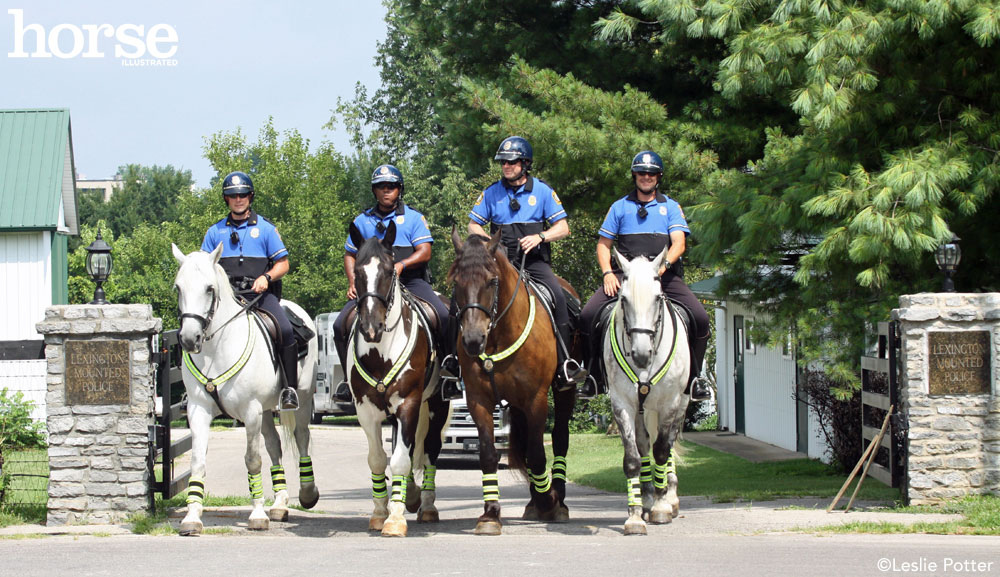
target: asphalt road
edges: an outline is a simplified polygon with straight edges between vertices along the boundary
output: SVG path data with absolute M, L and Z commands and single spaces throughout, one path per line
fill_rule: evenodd
M 620 529 L 625 517 L 625 497 L 570 484 L 568 492 L 571 521 L 556 525 L 519 520 L 527 495 L 527 486 L 510 471 L 501 470 L 500 481 L 505 533 L 497 538 L 472 535 L 476 517 L 482 511 L 480 473 L 475 459 L 445 458 L 437 478 L 440 524 L 409 524 L 409 538 L 391 540 L 366 531 L 371 505 L 364 436 L 355 428 L 314 427 L 314 466 L 322 500 L 312 512 L 292 511 L 288 522 L 274 523 L 266 533 L 246 530 L 247 506 L 206 511 L 206 527 L 218 532 L 196 538 L 136 536 L 123 527 L 45 529 L 55 534 L 40 539 L 4 538 L 42 532 L 37 526 L 0 529 L 0 577 L 71 574 L 75 576 L 188 574 L 207 575 L 309 575 L 331 572 L 341 575 L 367 575 L 401 571 L 407 575 L 675 575 L 718 575 L 734 573 L 743 577 L 789 575 L 911 575 L 1000 574 L 1000 537 L 838 534 L 814 531 L 820 527 L 852 521 L 912 522 L 939 518 L 869 511 L 825 514 L 826 501 L 796 500 L 762 503 L 714 504 L 700 497 L 682 497 L 681 516 L 668 525 L 650 526 L 646 537 L 624 537 Z M 247 495 L 243 454 L 245 439 L 242 428 L 214 433 L 210 445 L 207 490 L 214 495 Z M 289 466 L 289 487 L 297 487 L 297 476 Z M 178 525 L 183 511 L 177 511 L 170 521 Z

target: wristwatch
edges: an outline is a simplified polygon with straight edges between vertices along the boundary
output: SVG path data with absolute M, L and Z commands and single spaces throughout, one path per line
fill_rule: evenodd
M 544 234 L 544 233 L 541 232 L 537 234 L 540 238 L 542 243 L 544 243 L 546 238 Z
M 271 276 L 267 273 L 265 273 L 261 276 L 264 276 L 267 280 L 269 284 L 272 282 L 273 282 Z

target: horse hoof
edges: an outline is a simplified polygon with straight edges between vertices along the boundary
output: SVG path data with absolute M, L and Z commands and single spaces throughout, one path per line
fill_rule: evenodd
M 570 517 L 569 518 L 569 514 L 568 507 L 562 504 L 558 504 L 553 513 L 552 522 L 568 522 Z
M 649 522 L 656 524 L 667 524 L 671 523 L 673 518 L 671 510 L 663 510 L 653 509 L 649 515 Z
M 673 504 L 671 508 L 672 516 L 676 518 L 679 514 L 679 503 L 675 504 Z
M 639 535 L 647 535 L 647 530 L 646 525 L 644 522 L 636 520 L 628 520 L 624 526 L 624 535 L 628 536 Z
M 382 531 L 384 525 L 386 521 L 386 517 L 371 517 L 369 524 L 369 531 Z
M 199 521 L 195 522 L 183 522 L 180 527 L 179 532 L 180 536 L 198 536 L 202 533 L 203 527 L 203 523 Z
M 523 520 L 534 521 L 540 520 L 540 516 L 539 512 L 537 508 L 534 504 L 529 503 L 525 508 L 522 518 Z
M 418 512 L 417 519 L 418 523 L 436 523 L 440 521 L 439 511 L 435 510 L 424 510 Z
M 275 508 L 273 507 L 268 510 L 268 516 L 271 521 L 282 522 L 288 522 L 289 512 L 287 508 Z
M 407 525 L 405 520 L 390 520 L 385 522 L 381 531 L 381 535 L 384 537 L 407 537 Z
M 299 498 L 299 502 L 302 507 L 306 509 L 311 509 L 316 505 L 320 497 L 318 489 L 314 487 L 310 489 L 300 488 Z
M 474 535 L 501 535 L 501 524 L 497 521 L 479 521 L 474 530 Z
M 249 529 L 256 531 L 263 531 L 269 529 L 269 519 L 266 517 L 262 518 L 255 518 L 249 520 Z

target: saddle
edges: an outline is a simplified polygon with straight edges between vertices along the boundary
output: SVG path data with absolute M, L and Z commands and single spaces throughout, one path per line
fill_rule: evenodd
M 554 298 L 548 286 L 532 278 L 528 272 L 525 276 L 527 284 L 532 288 L 549 315 L 555 330 L 554 312 Z M 581 304 L 580 299 L 575 296 L 566 289 L 562 287 L 560 287 L 564 295 L 567 307 L 567 311 L 571 326 L 575 329 L 578 325 L 581 308 Z M 571 344 L 567 342 L 567 347 Z
M 283 346 L 277 320 L 267 311 L 253 306 L 250 311 L 263 332 L 268 336 L 267 345 L 272 362 L 277 368 L 278 360 L 277 353 Z M 304 358 L 308 352 L 308 342 L 315 337 L 315 332 L 306 325 L 304 321 L 286 306 L 281 306 L 292 326 L 299 360 Z M 243 300 L 240 304 L 244 307 L 247 301 Z M 244 297 L 238 297 L 238 301 Z
M 436 350 L 437 342 L 437 331 L 440 324 L 443 320 L 438 317 L 436 310 L 431 304 L 411 293 L 405 286 L 400 286 L 403 299 L 407 301 L 412 309 L 416 311 L 420 321 L 426 329 L 427 336 L 430 341 L 432 350 Z M 349 332 L 353 331 L 354 324 L 357 317 L 357 307 L 350 309 L 343 326 L 348 327 Z M 435 294 L 445 302 L 443 296 L 435 292 Z

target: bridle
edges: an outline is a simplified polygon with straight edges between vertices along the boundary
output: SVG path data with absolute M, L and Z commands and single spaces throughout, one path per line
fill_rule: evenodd
M 659 339 L 662 338 L 663 316 L 663 312 L 666 304 L 666 295 L 661 292 L 656 295 L 657 309 L 657 317 L 652 329 L 648 328 L 638 328 L 630 326 L 628 315 L 622 315 L 624 333 L 630 341 L 634 341 L 634 334 L 644 334 L 649 335 L 650 339 L 654 342 L 654 347 L 659 344 Z M 623 278 L 622 285 L 627 280 L 627 276 Z
M 518 273 L 518 279 L 513 294 L 501 313 L 497 314 L 499 302 L 499 275 L 493 277 L 488 281 L 487 285 L 493 287 L 493 295 L 489 309 L 477 301 L 469 303 L 459 308 L 457 319 L 460 324 L 465 312 L 470 309 L 474 309 L 481 310 L 490 320 L 483 343 L 484 351 L 490 332 L 495 328 L 510 309 L 515 301 L 519 289 L 524 280 L 525 273 L 524 268 L 525 254 L 522 258 L 521 267 Z
M 395 292 L 394 288 L 398 281 L 398 276 L 393 266 L 393 272 L 388 291 L 388 296 L 384 296 L 378 292 L 370 291 L 362 293 L 357 296 L 357 305 L 360 319 L 361 306 L 364 301 L 369 298 L 375 299 L 384 305 L 386 312 L 386 319 L 388 319 L 395 300 Z M 403 315 L 401 313 L 391 327 L 387 327 L 386 330 L 393 330 L 397 326 Z
M 201 326 L 201 331 L 203 335 L 211 324 L 218 307 L 220 300 L 214 287 L 209 287 L 212 302 L 205 316 L 194 313 L 182 313 L 178 315 L 178 325 L 180 326 L 187 317 L 198 321 Z M 210 334 L 205 336 L 205 342 L 209 341 L 225 327 L 237 318 L 245 313 L 262 298 L 266 291 L 259 294 L 254 298 L 246 302 L 240 310 Z M 178 295 L 181 290 L 178 287 Z

